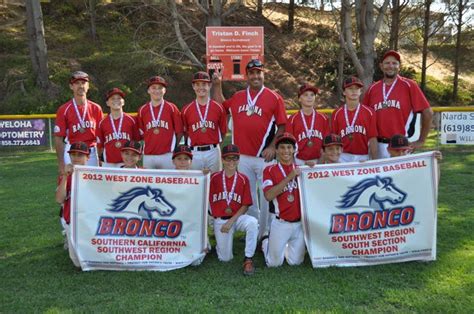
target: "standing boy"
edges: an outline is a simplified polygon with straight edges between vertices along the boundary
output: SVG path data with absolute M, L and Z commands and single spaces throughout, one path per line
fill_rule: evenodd
M 316 102 L 316 96 L 319 92 L 318 88 L 309 84 L 305 84 L 300 87 L 298 94 L 299 102 L 301 106 L 301 110 L 291 116 L 290 117 L 286 126 L 286 130 L 294 136 L 297 140 L 298 151 L 296 157 L 296 165 L 303 165 L 314 166 L 317 162 L 321 155 L 323 138 L 329 133 L 329 123 L 328 119 L 325 115 L 318 112 L 314 109 Z
M 103 162 L 102 166 L 107 167 L 120 167 L 123 163 L 121 153 L 121 149 L 126 142 L 132 140 L 139 140 L 139 135 L 136 120 L 128 114 L 123 112 L 124 100 L 125 94 L 120 88 L 113 88 L 106 93 L 106 103 L 110 110 L 110 114 L 100 122 L 97 131 L 97 140 L 99 152 L 99 156 L 103 155 Z
M 344 81 L 343 88 L 343 94 L 345 98 L 345 104 L 335 111 L 332 115 L 332 131 L 337 134 L 342 138 L 343 146 L 343 152 L 341 155 L 340 162 L 347 162 L 366 161 L 370 159 L 377 159 L 378 156 L 377 151 L 377 132 L 376 117 L 374 111 L 368 107 L 360 104 L 360 98 L 363 86 L 363 84 L 357 77 L 350 77 Z
M 220 170 L 221 166 L 220 153 L 220 144 L 225 136 L 227 131 L 227 117 L 224 108 L 218 103 L 210 98 L 211 80 L 208 73 L 204 72 L 198 72 L 193 75 L 192 86 L 197 99 L 182 108 L 183 127 L 187 144 L 193 149 L 193 158 L 192 169 L 198 170 L 209 169 L 212 173 Z
M 274 203 L 276 217 L 272 220 L 268 239 L 265 237 L 262 242 L 262 248 L 268 268 L 282 265 L 285 257 L 289 265 L 297 265 L 302 263 L 304 259 L 305 249 L 305 245 L 301 221 L 301 215 L 299 189 L 296 177 L 301 174 L 301 170 L 297 166 L 294 161 L 294 156 L 296 145 L 296 139 L 289 133 L 284 133 L 276 139 L 276 153 L 278 160 L 277 164 L 266 167 L 263 174 L 263 187 L 266 200 Z
M 144 142 L 144 153 L 143 162 L 144 168 L 153 169 L 173 169 L 172 158 L 172 151 L 180 141 L 183 133 L 182 122 L 180 113 L 176 105 L 165 100 L 164 96 L 166 92 L 167 83 L 163 77 L 155 76 L 148 79 L 148 93 L 150 96 L 150 101 L 146 104 L 139 108 L 137 118 L 139 130 Z
M 217 244 L 216 249 L 219 260 L 226 262 L 233 258 L 233 236 L 236 231 L 244 231 L 246 234 L 244 264 L 244 275 L 253 275 L 255 270 L 254 264 L 252 259 L 254 255 L 256 247 L 258 234 L 258 222 L 256 218 L 246 214 L 248 208 L 252 203 L 249 180 L 245 175 L 237 171 L 240 156 L 240 152 L 238 146 L 230 144 L 223 148 L 222 156 L 223 170 L 212 175 L 210 185 L 210 193 L 209 197 L 211 213 L 214 218 L 214 232 Z

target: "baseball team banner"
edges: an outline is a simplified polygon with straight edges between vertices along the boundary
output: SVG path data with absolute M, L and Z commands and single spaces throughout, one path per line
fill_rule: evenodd
M 204 258 L 207 239 L 207 213 L 209 189 L 209 178 L 200 171 L 186 171 L 102 168 L 80 166 L 75 168 L 72 182 L 71 207 L 71 231 L 73 248 L 77 254 L 82 270 L 151 270 L 166 271 L 184 267 L 193 264 L 199 264 Z
M 313 267 L 344 266 L 357 266 L 420 260 L 427 261 L 436 260 L 437 187 L 437 162 L 432 152 L 358 163 L 319 165 L 312 168 L 304 168 L 299 179 L 302 204 L 302 214 L 306 245 Z

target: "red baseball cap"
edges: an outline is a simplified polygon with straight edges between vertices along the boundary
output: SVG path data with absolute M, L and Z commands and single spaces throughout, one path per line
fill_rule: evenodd
M 240 156 L 240 151 L 238 146 L 233 144 L 229 144 L 225 146 L 222 151 L 222 158 L 229 156 Z
M 277 147 L 279 143 L 283 142 L 284 141 L 289 141 L 293 144 L 296 145 L 296 138 L 290 133 L 286 132 L 278 136 L 275 143 L 275 147 Z
M 390 50 L 386 52 L 385 53 L 382 58 L 382 62 L 383 61 L 389 56 L 393 56 L 398 62 L 401 62 L 401 57 L 399 53 L 397 51 L 393 50 Z
M 127 140 L 121 149 L 121 151 L 129 150 L 133 151 L 138 154 L 141 155 L 142 147 L 140 142 L 132 140 L 128 141 Z
M 358 78 L 354 76 L 353 76 L 344 80 L 343 87 L 343 89 L 345 89 L 354 85 L 355 85 L 361 88 L 364 86 L 363 82 Z
M 246 72 L 250 71 L 251 70 L 256 70 L 263 71 L 264 65 L 260 60 L 256 59 L 253 59 L 249 61 L 246 66 Z
M 181 154 L 183 154 L 187 155 L 192 159 L 193 156 L 191 147 L 190 147 L 187 145 L 179 145 L 174 149 L 173 153 L 172 158 L 173 159 L 177 156 Z
M 90 150 L 88 145 L 86 143 L 82 142 L 76 142 L 72 143 L 69 150 L 68 149 L 68 153 L 74 152 L 78 152 L 83 154 L 88 155 L 90 154 Z
M 388 148 L 390 149 L 397 150 L 404 150 L 409 149 L 411 148 L 407 137 L 399 134 L 392 136 L 390 139 Z
M 151 85 L 158 84 L 159 84 L 165 87 L 168 85 L 166 81 L 163 77 L 159 76 L 154 76 L 150 78 L 149 79 L 147 83 L 149 88 Z
M 340 136 L 336 134 L 332 133 L 324 137 L 323 146 L 324 147 L 335 145 L 343 146 L 342 140 Z
M 200 72 L 196 72 L 193 77 L 192 83 L 199 82 L 205 82 L 210 83 L 211 81 L 210 77 L 208 73 L 203 71 L 198 71 Z
M 108 91 L 107 90 L 106 96 L 106 100 L 107 100 L 114 95 L 119 95 L 123 98 L 125 98 L 125 94 L 121 89 L 117 88 L 113 88 Z
M 70 84 L 72 84 L 77 81 L 81 80 L 84 81 L 89 82 L 89 75 L 86 73 L 82 71 L 76 71 L 72 73 L 70 79 Z
M 298 93 L 298 97 L 299 97 L 304 93 L 307 91 L 311 91 L 315 93 L 315 94 L 319 94 L 320 91 L 319 88 L 316 87 L 308 83 L 303 84 L 305 85 L 300 86 Z

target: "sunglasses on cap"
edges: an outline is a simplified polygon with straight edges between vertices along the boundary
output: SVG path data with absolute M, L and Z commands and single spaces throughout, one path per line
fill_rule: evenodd
M 257 59 L 254 59 L 252 60 L 247 64 L 246 69 L 257 68 L 262 68 L 264 66 L 262 62 L 261 61 Z

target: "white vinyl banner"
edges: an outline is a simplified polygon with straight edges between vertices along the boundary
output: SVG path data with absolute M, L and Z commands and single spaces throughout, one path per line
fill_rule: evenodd
M 204 259 L 207 240 L 207 213 L 209 189 L 209 176 L 197 171 L 155 170 L 106 168 L 77 166 L 73 175 L 71 201 L 71 232 L 73 248 L 77 254 L 82 270 L 149 270 L 166 271 L 198 264 Z
M 302 207 L 302 218 L 306 244 L 313 267 L 344 266 L 358 266 L 400 262 L 416 260 L 429 261 L 436 259 L 437 188 L 438 183 L 437 162 L 432 152 L 400 157 L 356 163 L 318 165 L 313 168 L 304 167 L 299 179 Z

